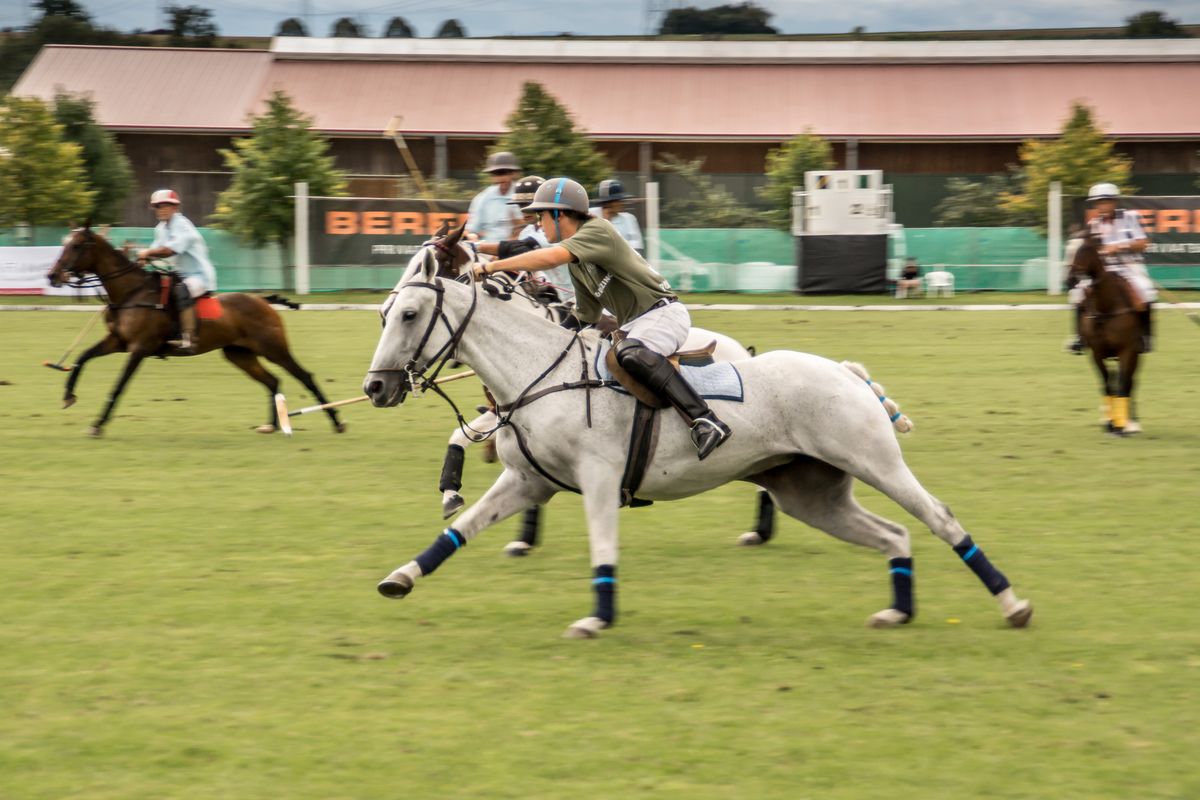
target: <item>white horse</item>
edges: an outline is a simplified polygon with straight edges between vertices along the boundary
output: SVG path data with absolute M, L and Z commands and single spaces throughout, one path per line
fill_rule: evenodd
M 425 551 L 387 576 L 377 587 L 385 597 L 400 598 L 482 530 L 529 506 L 543 503 L 563 488 L 581 492 L 587 517 L 596 604 L 592 614 L 568 625 L 566 637 L 592 637 L 615 622 L 618 506 L 635 401 L 614 391 L 592 391 L 587 405 L 581 389 L 549 390 L 579 381 L 592 345 L 573 333 L 490 297 L 478 287 L 437 279 L 435 256 L 427 250 L 407 271 L 381 310 L 385 325 L 363 388 L 377 407 L 400 404 L 415 383 L 428 384 L 450 356 L 471 366 L 493 393 L 503 415 L 496 448 L 505 468 L 493 486 Z M 897 626 L 913 619 L 911 544 L 906 528 L 863 509 L 851 494 L 855 477 L 885 493 L 951 546 L 991 591 L 1010 625 L 1023 628 L 1032 616 L 1032 605 L 1019 597 L 945 506 L 922 487 L 904 462 L 892 428 L 909 422 L 877 395 L 862 373 L 815 355 L 776 350 L 737 364 L 745 389 L 744 403 L 715 401 L 718 414 L 734 431 L 729 441 L 705 461 L 698 461 L 684 421 L 670 412 L 662 416 L 657 446 L 637 495 L 648 500 L 672 500 L 700 493 L 737 479 L 749 480 L 767 489 L 784 512 L 845 541 L 877 549 L 889 558 L 894 603 L 867 619 L 871 627 Z
M 499 419 L 491 410 L 481 406 L 479 416 L 454 428 L 449 439 L 438 486 L 441 493 L 443 518 L 448 520 L 464 507 L 466 502 L 460 493 L 466 452 L 472 444 L 490 441 Z M 548 302 L 536 278 L 516 279 L 502 271 L 492 277 L 498 296 L 508 297 L 513 307 L 560 324 L 569 312 L 569 304 L 558 300 Z M 461 281 L 473 264 L 491 260 L 460 240 L 462 228 L 435 244 L 435 254 L 441 254 L 438 264 L 438 275 Z M 752 354 L 736 340 L 727 335 L 693 326 L 680 350 L 695 351 L 715 345 L 712 355 L 714 362 L 733 362 L 751 358 Z M 773 537 L 775 510 L 769 493 L 759 488 L 754 528 L 738 536 L 738 544 L 748 546 L 764 544 Z M 532 506 L 522 514 L 518 538 L 505 545 L 504 552 L 511 556 L 524 556 L 532 553 L 540 538 L 541 506 Z M 484 461 L 495 461 L 494 447 L 484 447 Z

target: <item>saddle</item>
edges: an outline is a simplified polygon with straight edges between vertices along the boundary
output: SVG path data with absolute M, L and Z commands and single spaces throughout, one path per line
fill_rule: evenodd
M 184 287 L 182 278 L 177 272 L 169 271 L 159 273 L 159 296 L 155 308 L 168 314 L 177 331 L 179 326 L 179 312 L 186 304 L 195 306 L 198 320 L 208 320 L 219 319 L 223 314 L 223 307 L 218 298 L 208 293 L 192 299 Z M 171 302 L 173 295 L 175 302 Z
M 655 394 L 629 374 L 618 362 L 616 356 L 616 346 L 625 336 L 623 331 L 616 329 L 611 334 L 613 345 L 608 351 L 605 357 L 605 364 L 614 378 L 632 395 L 641 403 L 654 409 L 663 408 L 667 405 Z M 690 366 L 706 366 L 714 363 L 713 354 L 718 343 L 714 340 L 702 348 L 677 352 L 667 357 L 677 372 L 681 365 Z

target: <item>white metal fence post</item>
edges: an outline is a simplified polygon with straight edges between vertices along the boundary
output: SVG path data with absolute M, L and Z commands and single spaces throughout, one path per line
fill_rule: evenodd
M 294 241 L 295 263 L 295 288 L 298 295 L 309 295 L 310 287 L 309 216 L 308 183 L 304 181 L 294 183 Z
M 650 265 L 657 271 L 660 266 L 661 242 L 660 237 L 659 206 L 659 184 L 653 181 L 646 184 L 646 213 L 647 235 L 647 254 Z
M 1062 229 L 1062 182 L 1055 181 L 1050 184 L 1048 200 L 1048 239 L 1047 272 L 1048 294 L 1057 295 L 1062 293 L 1062 263 L 1063 252 Z

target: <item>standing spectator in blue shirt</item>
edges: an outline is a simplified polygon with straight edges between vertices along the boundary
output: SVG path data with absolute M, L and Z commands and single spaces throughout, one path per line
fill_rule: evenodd
M 501 241 L 511 239 L 521 224 L 521 217 L 515 206 L 511 204 L 514 182 L 521 169 L 514 155 L 509 152 L 498 152 L 489 156 L 484 170 L 491 176 L 493 184 L 477 194 L 470 204 L 466 231 L 485 241 Z
M 137 261 L 142 264 L 154 259 L 165 259 L 171 261 L 173 270 L 181 276 L 182 291 L 178 292 L 181 338 L 169 343 L 185 352 L 193 352 L 197 325 L 194 299 L 216 289 L 216 273 L 209 259 L 206 245 L 195 225 L 180 212 L 181 199 L 173 189 L 159 189 L 152 194 L 150 204 L 158 221 L 152 247 L 139 251 Z
M 636 217 L 631 213 L 624 211 L 624 201 L 634 198 L 626 193 L 620 181 L 613 179 L 603 181 L 598 185 L 597 196 L 591 201 L 597 205 L 589 210 L 592 216 L 601 217 L 609 221 L 622 237 L 640 255 L 645 256 L 645 247 L 640 226 Z

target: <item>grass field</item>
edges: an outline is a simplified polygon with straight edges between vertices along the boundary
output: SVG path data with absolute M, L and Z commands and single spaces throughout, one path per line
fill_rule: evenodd
M 1008 630 L 986 591 L 947 547 L 888 500 L 860 490 L 865 505 L 909 526 L 914 538 L 918 618 L 903 630 L 867 631 L 862 622 L 890 598 L 885 559 L 785 519 L 764 549 L 732 546 L 752 518 L 753 490 L 742 484 L 686 501 L 622 512 L 621 622 L 596 641 L 562 641 L 562 629 L 591 608 L 587 551 L 579 498 L 560 495 L 548 508 L 545 548 L 525 560 L 501 557 L 513 520 L 488 531 L 400 602 L 379 598 L 374 583 L 426 546 L 442 527 L 436 483 L 451 417 L 433 396 L 387 410 L 350 406 L 347 434 L 335 437 L 323 417 L 304 416 L 293 439 L 251 433 L 267 413 L 266 394 L 218 357 L 146 362 L 101 441 L 84 438 L 120 366 L 119 356 L 92 362 L 81 381 L 77 407 L 59 411 L 63 377 L 38 365 L 58 357 L 83 324 L 82 315 L 0 313 L 0 584 L 0 796 L 3 800 L 189 798 L 898 798 L 1200 798 L 1200 699 L 1198 431 L 1194 416 L 1200 332 L 1179 313 L 1160 312 L 1160 350 L 1146 363 L 1138 396 L 1145 435 L 1118 441 L 1098 431 L 1096 382 L 1086 361 L 1061 354 L 1065 313 L 988 313 L 697 313 L 696 321 L 766 350 L 785 346 L 865 362 L 917 426 L 901 443 L 913 469 L 1038 609 L 1029 630 Z M 380 328 L 374 313 L 288 314 L 295 352 L 335 399 L 357 395 Z M 476 499 L 499 470 L 468 454 L 466 497 Z M 284 383 L 292 408 L 310 402 L 290 379 Z M 453 383 L 454 396 L 473 405 L 477 387 Z

